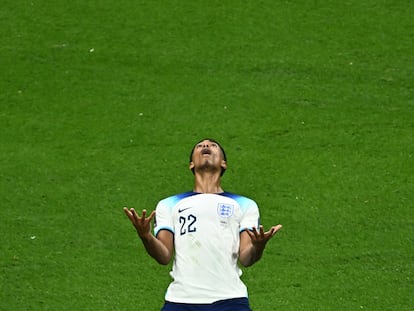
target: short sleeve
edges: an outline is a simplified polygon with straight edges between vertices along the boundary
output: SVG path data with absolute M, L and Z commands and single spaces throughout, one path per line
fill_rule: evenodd
M 168 199 L 164 199 L 158 203 L 156 209 L 156 213 L 154 225 L 154 234 L 156 237 L 160 230 L 168 230 L 174 233 L 174 227 L 172 213 L 172 209 L 173 211 L 171 204 L 167 204 L 170 202 L 169 201 Z
M 255 201 L 252 200 L 245 197 L 241 206 L 242 214 L 242 218 L 240 224 L 240 230 L 242 231 L 246 230 L 250 230 L 254 227 L 258 228 L 260 224 L 260 215 L 258 207 Z

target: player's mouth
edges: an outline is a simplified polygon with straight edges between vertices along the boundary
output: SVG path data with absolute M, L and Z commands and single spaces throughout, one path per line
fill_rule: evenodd
M 203 156 L 207 155 L 211 155 L 211 151 L 209 149 L 205 148 L 201 151 L 201 153 Z

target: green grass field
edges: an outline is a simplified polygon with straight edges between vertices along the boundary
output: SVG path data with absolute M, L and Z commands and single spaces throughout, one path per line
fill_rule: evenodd
M 414 40 L 414 2 L 398 0 L 300 1 L 88 1 L 4 0 L 0 14 L 0 144 L 0 310 L 160 310 L 169 281 L 169 266 L 160 266 L 147 255 L 121 208 L 125 206 L 152 210 L 160 198 L 191 189 L 193 181 L 187 162 L 191 146 L 202 137 L 213 137 L 220 141 L 228 154 L 229 168 L 222 181 L 225 190 L 246 195 L 258 201 L 265 227 L 282 222 L 284 229 L 268 246 L 262 261 L 244 271 L 243 279 L 248 287 L 253 311 L 294 310 L 412 310 L 414 304 Z

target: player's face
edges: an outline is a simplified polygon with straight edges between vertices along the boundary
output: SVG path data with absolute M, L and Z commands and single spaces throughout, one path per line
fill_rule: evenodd
M 223 152 L 218 144 L 209 140 L 204 140 L 196 145 L 193 151 L 192 160 L 190 163 L 190 169 L 197 168 L 206 169 L 216 169 L 220 171 L 222 168 L 226 169 L 226 162 L 224 159 Z

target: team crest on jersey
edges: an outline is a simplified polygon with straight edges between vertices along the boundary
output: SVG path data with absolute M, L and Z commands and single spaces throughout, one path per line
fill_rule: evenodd
M 230 204 L 220 203 L 219 202 L 217 210 L 218 214 L 218 215 L 224 218 L 228 218 L 232 216 L 234 212 L 234 205 Z

